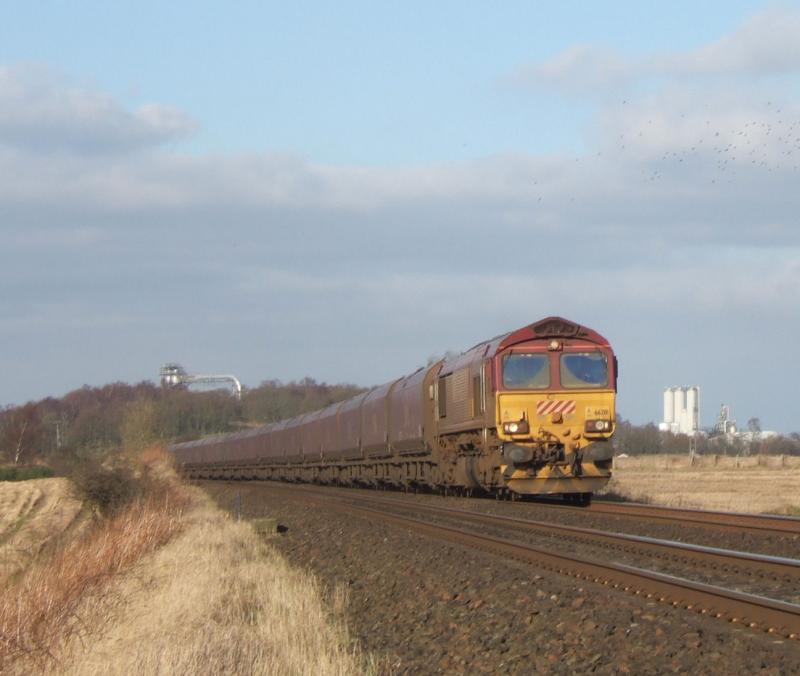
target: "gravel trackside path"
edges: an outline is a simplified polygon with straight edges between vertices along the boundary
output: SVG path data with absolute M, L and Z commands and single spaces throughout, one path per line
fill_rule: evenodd
M 288 530 L 272 542 L 296 565 L 308 568 L 330 589 L 346 587 L 349 597 L 347 616 L 351 633 L 385 666 L 386 673 L 558 673 L 643 674 L 672 672 L 788 674 L 800 672 L 800 642 L 778 639 L 598 585 L 587 583 L 417 534 L 408 529 L 352 513 L 344 506 L 322 506 L 302 495 L 261 483 L 203 482 L 203 487 L 225 508 L 248 518 L 273 516 Z

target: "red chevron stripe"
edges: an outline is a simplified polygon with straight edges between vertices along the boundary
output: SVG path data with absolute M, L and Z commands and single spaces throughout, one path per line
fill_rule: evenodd
M 572 400 L 546 400 L 537 402 L 537 415 L 547 415 L 551 413 L 558 413 L 567 414 L 575 412 L 576 408 L 576 401 Z
M 546 402 L 541 402 L 541 406 L 539 408 L 539 412 L 541 415 L 545 415 L 549 413 L 554 405 L 554 401 L 544 401 Z

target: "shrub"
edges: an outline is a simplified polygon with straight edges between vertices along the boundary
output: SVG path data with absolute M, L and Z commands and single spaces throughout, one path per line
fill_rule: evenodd
M 31 479 L 46 478 L 54 477 L 55 473 L 53 469 L 45 466 L 33 466 L 27 467 L 8 466 L 4 467 L 0 467 L 0 481 L 22 481 Z
M 86 460 L 74 466 L 70 477 L 73 483 L 77 498 L 89 505 L 94 507 L 103 515 L 110 515 L 116 513 L 119 509 L 145 493 L 147 489 L 148 476 L 136 473 L 129 465 L 119 465 L 112 468 L 108 468 L 93 460 Z

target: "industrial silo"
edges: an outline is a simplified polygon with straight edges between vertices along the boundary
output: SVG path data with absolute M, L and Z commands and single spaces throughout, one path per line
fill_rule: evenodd
M 674 397 L 673 388 L 667 388 L 664 389 L 663 402 L 664 411 L 663 416 L 663 421 L 669 430 L 669 426 L 674 422 Z
M 680 387 L 676 387 L 673 391 L 674 395 L 674 416 L 673 421 L 678 432 L 682 432 L 684 429 L 686 417 L 686 394 L 684 388 Z
M 686 428 L 684 431 L 687 433 L 692 433 L 698 431 L 699 427 L 699 389 L 696 385 L 686 389 Z

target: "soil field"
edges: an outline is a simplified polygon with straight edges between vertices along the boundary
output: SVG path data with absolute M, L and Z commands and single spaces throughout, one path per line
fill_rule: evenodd
M 81 509 L 81 502 L 70 496 L 68 480 L 61 477 L 12 482 L 0 482 L 0 584 L 27 566 L 44 547 L 61 536 L 74 525 Z
M 613 477 L 607 490 L 635 501 L 642 501 L 673 507 L 691 507 L 726 511 L 765 512 L 800 515 L 800 458 L 785 456 L 732 457 L 728 456 L 696 456 L 693 461 L 687 456 L 664 455 L 615 457 Z
M 713 673 L 794 673 L 800 670 L 800 642 L 779 639 L 638 597 L 427 537 L 334 507 L 321 508 L 299 492 L 256 482 L 230 484 L 207 482 L 202 485 L 222 506 L 247 518 L 274 516 L 288 529 L 275 543 L 294 564 L 309 568 L 332 590 L 347 589 L 349 600 L 346 613 L 351 633 L 392 673 L 653 673 L 676 672 Z M 546 506 L 437 498 L 433 496 L 406 496 L 413 500 L 439 500 L 441 504 L 516 514 L 553 513 Z M 563 513 L 565 518 L 575 518 L 574 513 Z

